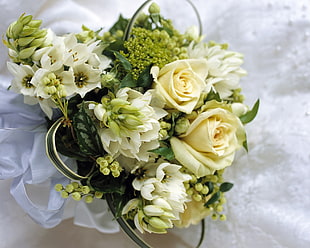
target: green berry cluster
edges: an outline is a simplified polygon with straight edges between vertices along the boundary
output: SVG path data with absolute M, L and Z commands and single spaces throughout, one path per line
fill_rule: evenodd
M 115 161 L 111 155 L 106 155 L 103 157 L 99 157 L 96 159 L 96 163 L 99 165 L 99 169 L 102 174 L 107 176 L 108 175 L 111 173 L 113 177 L 119 177 L 121 172 L 123 171 L 123 169 L 120 165 L 118 161 Z
M 79 201 L 83 198 L 86 203 L 90 203 L 93 202 L 94 198 L 96 198 L 100 199 L 103 197 L 103 193 L 98 191 L 91 190 L 89 186 L 82 185 L 77 182 L 73 182 L 65 186 L 61 184 L 56 184 L 54 188 L 57 192 L 61 192 L 61 196 L 64 198 L 68 198 L 70 195 L 74 200 Z
M 122 51 L 122 55 L 125 56 L 132 66 L 132 75 L 134 79 L 137 79 L 144 69 L 150 65 L 155 65 L 160 67 L 160 68 L 169 63 L 179 59 L 184 59 L 188 58 L 187 49 L 181 44 L 178 36 L 170 36 L 167 31 L 158 29 L 152 30 L 148 30 L 144 28 L 138 27 L 132 28 L 132 35 L 129 40 L 124 42 L 124 46 L 126 49 L 126 51 Z
M 184 184 L 186 189 L 187 194 L 191 196 L 194 201 L 200 202 L 206 206 L 210 211 L 212 213 L 211 218 L 215 220 L 219 219 L 223 221 L 226 220 L 226 215 L 222 213 L 224 209 L 223 206 L 226 203 L 225 192 L 230 189 L 232 186 L 228 189 L 227 185 L 231 185 L 233 184 L 227 183 L 223 183 L 223 174 L 224 170 L 219 170 L 214 173 L 216 174 L 206 176 L 198 179 L 195 175 L 192 175 L 192 179 Z

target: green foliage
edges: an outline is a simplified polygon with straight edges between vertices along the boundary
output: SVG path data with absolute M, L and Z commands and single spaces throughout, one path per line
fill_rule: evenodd
M 211 89 L 207 96 L 205 101 L 217 100 L 215 101 L 219 102 L 223 101 L 222 100 L 220 97 L 219 93 L 214 91 L 215 90 Z
M 125 70 L 126 72 L 130 72 L 132 68 L 132 65 L 130 63 L 123 55 L 116 51 L 114 51 L 114 54 L 117 59 L 118 59 Z
M 220 191 L 222 192 L 226 192 L 230 190 L 233 186 L 233 184 L 228 182 L 225 182 L 221 184 L 220 187 Z
M 252 121 L 256 116 L 258 112 L 259 106 L 259 99 L 258 99 L 251 110 L 244 114 L 245 115 L 240 116 L 240 119 L 243 124 L 246 124 Z
M 160 155 L 164 157 L 168 160 L 170 160 L 170 161 L 174 159 L 174 153 L 171 147 L 159 147 L 159 148 L 149 151 L 152 152 L 156 154 Z
M 150 72 L 152 65 L 150 65 L 146 67 L 139 76 L 137 80 L 137 86 L 140 87 L 146 88 L 150 88 L 152 83 L 153 83 L 153 79 L 154 80 Z
M 121 15 L 120 14 L 118 21 L 110 28 L 109 32 L 112 34 L 114 34 L 119 30 L 125 31 L 125 30 L 127 26 L 129 21 Z
M 98 171 L 97 170 L 89 179 L 89 184 L 97 191 L 99 191 L 105 193 L 117 193 L 123 195 L 126 189 L 126 184 L 124 183 L 125 179 L 122 175 L 118 177 L 108 176 L 103 175 L 103 174 Z
M 121 81 L 120 86 L 121 88 L 128 87 L 133 88 L 137 86 L 137 81 L 133 79 L 133 77 L 131 73 L 128 73 Z
M 216 193 L 212 195 L 212 197 L 203 205 L 206 207 L 214 203 L 219 200 L 220 196 L 220 192 L 218 190 Z
M 65 127 L 61 127 L 63 128 L 59 128 L 55 138 L 56 140 L 56 147 L 59 152 L 64 155 L 68 157 L 76 159 L 80 161 L 88 161 L 89 157 L 81 151 L 78 145 L 72 136 L 71 128 Z
M 73 125 L 78 144 L 81 152 L 82 152 L 86 155 L 91 156 L 97 156 L 101 154 L 103 154 L 103 150 L 100 138 L 97 132 L 96 126 L 91 118 L 86 112 L 83 105 L 82 106 L 78 112 L 74 115 L 73 120 Z

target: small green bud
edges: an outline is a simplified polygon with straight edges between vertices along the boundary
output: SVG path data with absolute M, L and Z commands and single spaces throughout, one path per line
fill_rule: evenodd
M 218 216 L 215 212 L 214 215 L 213 213 L 211 217 L 212 219 L 213 220 L 217 220 L 218 218 Z
M 68 192 L 64 191 L 61 192 L 61 197 L 64 198 L 68 198 L 69 195 Z
M 184 183 L 184 186 L 186 190 L 190 188 L 190 184 L 188 183 Z
M 28 27 L 29 26 L 33 28 L 39 28 L 41 26 L 42 22 L 42 20 L 30 20 L 32 21 L 28 23 Z
M 85 195 L 84 201 L 87 203 L 92 203 L 94 199 L 92 195 L 87 195 L 86 197 Z
M 91 191 L 90 190 L 89 186 L 82 186 L 82 190 L 81 188 L 83 194 L 87 194 Z
M 31 15 L 25 16 L 24 17 L 24 13 L 19 19 L 18 21 L 20 21 L 23 25 L 27 25 L 30 21 L 31 23 L 32 17 Z
M 106 167 L 102 167 L 101 166 L 100 171 L 103 175 L 109 175 L 110 173 L 110 169 Z
M 217 213 L 218 212 L 222 212 L 223 210 L 223 206 L 222 205 L 218 205 L 216 208 Z
M 192 179 L 190 179 L 190 183 L 191 183 L 195 184 L 197 181 L 197 177 L 194 175 L 192 175 Z
M 105 155 L 104 158 L 109 164 L 113 162 L 113 157 L 110 155 Z
M 20 51 L 19 56 L 20 59 L 26 59 L 31 57 L 34 53 L 36 49 L 36 47 L 28 47 L 30 48 L 26 48 Z
M 71 193 L 73 192 L 74 188 L 72 184 L 68 184 L 68 186 L 67 184 L 65 188 L 66 192 Z
M 201 191 L 202 194 L 208 194 L 209 192 L 209 188 L 205 185 L 204 185 L 202 190 Z
M 112 176 L 115 177 L 115 178 L 120 176 L 120 171 L 112 171 Z
M 183 117 L 177 120 L 175 128 L 175 132 L 179 135 L 186 132 L 190 125 L 190 123 L 188 119 Z
M 94 195 L 95 198 L 101 199 L 103 196 L 103 192 L 96 191 Z
M 157 217 L 152 217 L 148 220 L 149 222 L 149 224 L 155 228 L 161 229 L 165 229 L 171 227 L 168 224 L 161 219 Z
M 54 189 L 58 192 L 62 191 L 63 190 L 63 186 L 60 184 L 56 184 L 54 187 Z
M 196 183 L 198 184 L 195 184 L 195 190 L 199 191 L 198 192 L 202 191 L 203 187 L 204 186 L 200 183 Z
M 38 47 L 42 46 L 44 43 L 46 39 L 46 37 L 42 38 L 38 38 L 32 41 L 29 45 L 29 46 L 34 47 L 32 46 Z
M 71 194 L 71 196 L 74 200 L 78 201 L 81 200 L 81 194 L 79 192 L 75 192 Z
M 158 4 L 154 3 L 152 3 L 149 8 L 148 10 L 150 14 L 159 14 L 160 12 L 160 8 Z
M 222 204 L 225 204 L 226 202 L 226 198 L 225 197 L 221 197 L 219 201 L 221 205 Z
M 75 182 L 73 182 L 71 183 L 74 189 L 77 189 L 79 187 L 79 183 Z
M 21 38 L 16 40 L 19 46 L 26 46 L 32 42 L 35 38 L 33 37 L 23 37 L 25 38 Z
M 199 194 L 195 194 L 191 197 L 196 201 L 199 202 L 202 200 L 202 196 Z
M 226 219 L 226 215 L 222 214 L 220 216 L 220 220 L 223 221 L 227 220 Z
M 194 193 L 194 189 L 192 188 L 190 188 L 185 192 L 189 195 L 193 195 Z

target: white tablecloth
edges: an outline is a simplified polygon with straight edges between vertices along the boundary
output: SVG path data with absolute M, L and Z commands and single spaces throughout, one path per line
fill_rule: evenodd
M 262 103 L 256 120 L 247 126 L 249 153 L 239 152 L 235 164 L 227 169 L 226 178 L 235 184 L 233 190 L 227 194 L 228 201 L 226 211 L 228 217 L 226 222 L 208 220 L 204 247 L 213 248 L 259 248 L 263 247 L 278 248 L 310 248 L 310 84 L 310 2 L 306 0 L 228 0 L 224 1 L 210 0 L 193 0 L 201 15 L 206 39 L 230 43 L 230 49 L 243 53 L 245 57 L 244 67 L 248 72 L 248 76 L 241 80 L 247 104 L 252 105 L 258 97 Z M 122 233 L 112 234 L 104 234 L 93 229 L 73 225 L 73 219 L 69 218 L 53 229 L 46 229 L 34 223 L 22 210 L 10 194 L 11 179 L 0 181 L 0 247 L 7 248 L 21 247 L 25 248 L 58 247 L 136 247 Z M 107 0 L 40 0 L 1 0 L 0 5 L 0 33 L 3 34 L 9 24 L 25 12 L 43 20 L 43 26 L 52 28 L 56 33 L 79 32 L 82 23 L 91 28 L 109 27 L 117 18 L 120 12 L 128 18 L 143 1 Z M 197 241 L 199 227 L 194 227 L 179 233 L 166 236 L 153 235 L 147 238 L 160 247 L 189 247 Z M 190 7 L 180 0 L 169 0 L 161 3 L 168 10 L 170 17 L 180 21 L 180 25 L 195 22 L 195 18 Z M 11 78 L 6 68 L 7 50 L 2 44 L 0 50 L 0 85 L 5 88 L 9 85 Z M 75 213 L 68 212 L 76 206 L 68 206 L 65 216 L 70 217 Z M 182 236 L 185 241 L 177 238 Z

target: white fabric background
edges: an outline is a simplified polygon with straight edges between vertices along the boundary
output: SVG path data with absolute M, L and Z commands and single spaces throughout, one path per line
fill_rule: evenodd
M 233 190 L 227 194 L 228 202 L 226 209 L 228 220 L 224 222 L 207 220 L 207 227 L 204 248 L 259 248 L 263 247 L 278 248 L 310 248 L 310 73 L 310 2 L 306 0 L 228 0 L 224 1 L 210 0 L 193 0 L 201 14 L 206 39 L 230 43 L 230 49 L 242 52 L 246 58 L 244 66 L 249 75 L 241 81 L 247 103 L 252 106 L 258 97 L 261 101 L 261 107 L 256 120 L 247 126 L 249 153 L 239 152 L 235 164 L 226 170 L 227 179 L 235 184 Z M 0 184 L 0 247 L 9 248 L 22 247 L 26 248 L 55 247 L 136 247 L 122 233 L 112 234 L 103 234 L 94 229 L 76 226 L 69 218 L 55 228 L 45 229 L 33 222 L 21 209 L 9 193 L 11 180 L 2 180 Z M 79 31 L 81 24 L 94 28 L 109 27 L 116 19 L 120 11 L 128 18 L 143 1 L 107 0 L 40 0 L 0 0 L 0 34 L 4 33 L 9 23 L 18 18 L 21 13 L 25 12 L 43 20 L 43 26 L 52 28 L 58 34 Z M 158 247 L 192 247 L 199 235 L 199 226 L 164 236 L 155 235 L 147 237 Z M 195 24 L 195 18 L 191 9 L 181 0 L 170 0 L 161 4 L 168 9 L 169 17 L 174 18 L 184 24 Z M 0 85 L 6 88 L 12 79 L 6 68 L 7 50 L 1 43 L 0 48 Z M 70 211 L 80 211 L 69 205 L 65 217 L 71 217 Z M 7 102 L 1 102 L 2 107 Z

